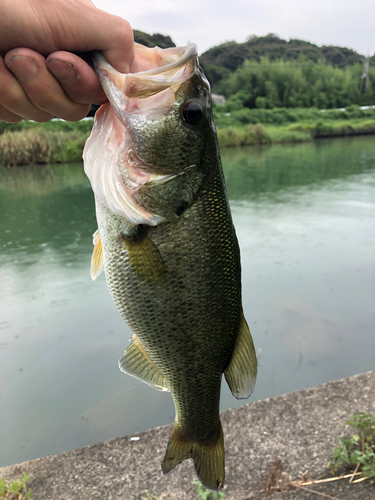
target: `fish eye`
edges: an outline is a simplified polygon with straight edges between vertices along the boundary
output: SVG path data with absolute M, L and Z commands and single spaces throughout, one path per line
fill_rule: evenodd
M 201 121 L 204 115 L 204 112 L 202 107 L 199 103 L 195 101 L 190 101 L 192 102 L 189 102 L 183 107 L 182 112 L 182 117 L 184 121 L 185 122 L 189 125 L 193 126 L 198 125 Z

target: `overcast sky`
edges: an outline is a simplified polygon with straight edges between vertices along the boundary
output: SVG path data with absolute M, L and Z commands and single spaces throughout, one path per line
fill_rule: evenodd
M 250 35 L 262 36 L 272 32 L 285 39 L 296 38 L 304 39 L 319 45 L 339 45 L 354 49 L 360 53 L 373 55 L 375 51 L 375 0 L 194 0 L 93 0 L 99 8 L 118 15 L 128 20 L 134 29 L 138 29 L 151 34 L 160 33 L 171 36 L 176 45 L 184 45 L 188 42 L 195 42 L 198 46 L 200 54 L 209 48 L 231 40 L 242 42 Z

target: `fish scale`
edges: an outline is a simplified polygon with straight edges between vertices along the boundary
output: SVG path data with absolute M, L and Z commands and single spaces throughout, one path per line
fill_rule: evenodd
M 110 102 L 98 112 L 93 130 L 84 151 L 85 169 L 94 189 L 99 234 L 94 239 L 95 246 L 91 273 L 94 278 L 104 269 L 109 289 L 119 311 L 135 335 L 119 363 L 122 370 L 159 389 L 171 391 L 177 416 L 162 467 L 165 474 L 186 458 L 192 458 L 199 478 L 206 487 L 216 490 L 222 487 L 225 478 L 223 434 L 219 416 L 221 379 L 223 373 L 235 397 L 248 397 L 254 385 L 257 364 L 252 338 L 242 313 L 240 255 L 226 194 L 215 129 L 212 120 L 208 83 L 199 67 L 194 46 L 172 49 L 147 49 L 136 45 L 136 52 L 147 58 L 150 50 L 158 50 L 168 63 L 157 70 L 148 70 L 132 75 L 120 75 L 101 58 L 97 57 L 97 71 Z M 127 159 L 117 157 L 121 151 L 130 151 L 133 191 L 127 191 L 123 175 Z M 126 94 L 127 78 L 137 81 L 144 94 L 132 84 L 130 96 Z M 113 81 L 124 94 L 123 98 L 113 91 Z M 184 115 L 184 110 L 192 101 L 195 105 Z M 137 165 L 144 173 L 136 178 Z M 145 178 L 149 164 L 149 181 Z

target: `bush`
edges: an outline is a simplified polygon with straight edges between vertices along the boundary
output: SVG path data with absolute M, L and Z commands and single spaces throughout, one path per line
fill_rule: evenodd
M 7 165 L 5 166 L 39 163 L 48 163 L 52 149 L 50 144 L 41 136 L 32 131 L 28 132 L 7 132 L 0 137 L 0 164 Z
M 61 130 L 50 130 L 39 127 L 35 127 L 22 131 L 6 132 L 0 135 L 0 164 L 8 166 L 47 163 L 72 162 L 81 160 L 83 147 L 88 134 L 79 130 L 75 131 L 65 132 Z

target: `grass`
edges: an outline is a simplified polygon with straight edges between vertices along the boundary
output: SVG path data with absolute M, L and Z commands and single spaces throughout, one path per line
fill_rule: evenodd
M 23 474 L 23 479 L 13 481 L 9 486 L 5 479 L 0 479 L 0 500 L 32 500 L 32 491 L 27 487 L 27 483 L 29 479 L 29 475 Z
M 163 500 L 162 497 L 163 496 L 157 496 L 153 493 L 154 492 L 149 490 L 149 491 L 144 492 L 140 498 L 140 500 Z
M 261 124 L 257 124 L 255 125 L 248 125 L 243 128 L 229 127 L 225 129 L 218 129 L 217 131 L 218 139 L 220 147 L 242 146 L 246 145 L 267 144 L 273 142 L 269 134 Z
M 354 474 L 359 473 L 362 477 L 360 480 L 370 479 L 375 484 L 375 416 L 367 413 L 359 413 L 352 415 L 345 425 L 350 426 L 355 433 L 348 439 L 340 438 L 340 446 L 335 449 L 330 461 L 328 465 L 333 475 L 335 475 L 340 467 L 344 466 L 345 468 L 354 470 Z
M 224 147 L 254 145 L 277 143 L 290 143 L 311 141 L 315 139 L 328 137 L 349 136 L 369 134 L 375 134 L 375 120 L 363 120 L 358 119 L 349 121 L 332 121 L 328 122 L 321 120 L 314 122 L 299 122 L 280 126 L 271 124 L 267 125 L 261 124 L 241 126 L 231 126 L 222 129 L 218 128 L 218 138 L 220 147 Z
M 251 109 L 243 107 L 239 109 L 227 109 L 224 105 L 214 107 L 213 110 L 215 123 L 218 128 L 225 128 L 229 126 L 243 126 L 249 124 L 261 123 L 265 125 L 286 125 L 299 122 L 316 122 L 320 120 L 329 121 L 366 120 L 375 119 L 375 108 L 363 109 L 353 104 L 344 110 L 336 109 L 321 110 L 317 108 L 297 108 Z
M 253 110 L 245 109 L 232 113 L 228 116 L 218 112 L 216 107 L 214 112 L 217 129 L 219 144 L 221 148 L 238 146 L 259 145 L 278 143 L 289 143 L 311 141 L 317 138 L 352 135 L 375 134 L 375 110 L 360 110 L 353 106 L 346 111 L 330 110 L 324 113 L 314 108 L 304 110 L 298 109 Z M 92 120 L 76 122 L 53 121 L 40 124 L 25 120 L 17 124 L 8 124 L 0 122 L 0 165 L 6 166 L 27 165 L 45 163 L 69 163 L 81 161 L 83 148 L 92 126 Z M 265 121 L 253 123 L 255 117 Z
M 193 484 L 197 485 L 196 490 L 197 498 L 204 500 L 223 500 L 225 496 L 225 493 L 221 491 L 219 492 L 215 492 L 208 489 L 203 486 L 200 481 L 192 481 L 192 485 Z
M 0 136 L 0 165 L 8 166 L 37 164 L 40 163 L 67 163 L 81 161 L 83 148 L 88 134 L 80 130 L 74 131 L 68 131 L 47 129 L 40 127 L 36 127 L 23 130 L 7 131 Z
M 330 110 L 322 111 L 316 108 L 293 108 L 253 109 L 243 108 L 226 113 L 225 105 L 214 107 L 214 118 L 218 133 L 219 143 L 221 147 L 239 146 L 272 143 L 288 143 L 310 141 L 317 138 L 375 133 L 375 108 L 361 109 L 357 106 L 353 105 L 344 110 Z
M 93 123 L 93 119 L 88 119 L 75 122 L 71 122 L 60 120 L 54 120 L 47 122 L 43 123 L 39 123 L 28 120 L 23 120 L 19 123 L 11 124 L 3 122 L 0 122 L 0 135 L 8 131 L 14 132 L 19 131 L 24 131 L 32 129 L 35 130 L 53 131 L 74 132 L 81 132 L 87 135 L 90 133 Z
M 331 484 L 344 479 L 348 479 L 350 484 L 355 484 L 369 479 L 375 486 L 375 415 L 361 412 L 351 416 L 349 420 L 345 422 L 355 433 L 349 438 L 339 438 L 340 444 L 334 451 L 332 456 L 327 464 L 333 477 L 314 479 L 309 478 L 308 470 L 301 474 L 299 478 L 293 480 L 285 470 L 283 465 L 280 459 L 276 459 L 272 464 L 266 480 L 265 487 L 260 492 L 268 495 L 280 492 L 285 492 L 290 490 L 301 489 L 317 495 L 338 500 L 334 496 L 309 488 L 318 485 Z M 336 474 L 341 469 L 341 475 Z M 353 499 L 356 495 L 353 491 Z

